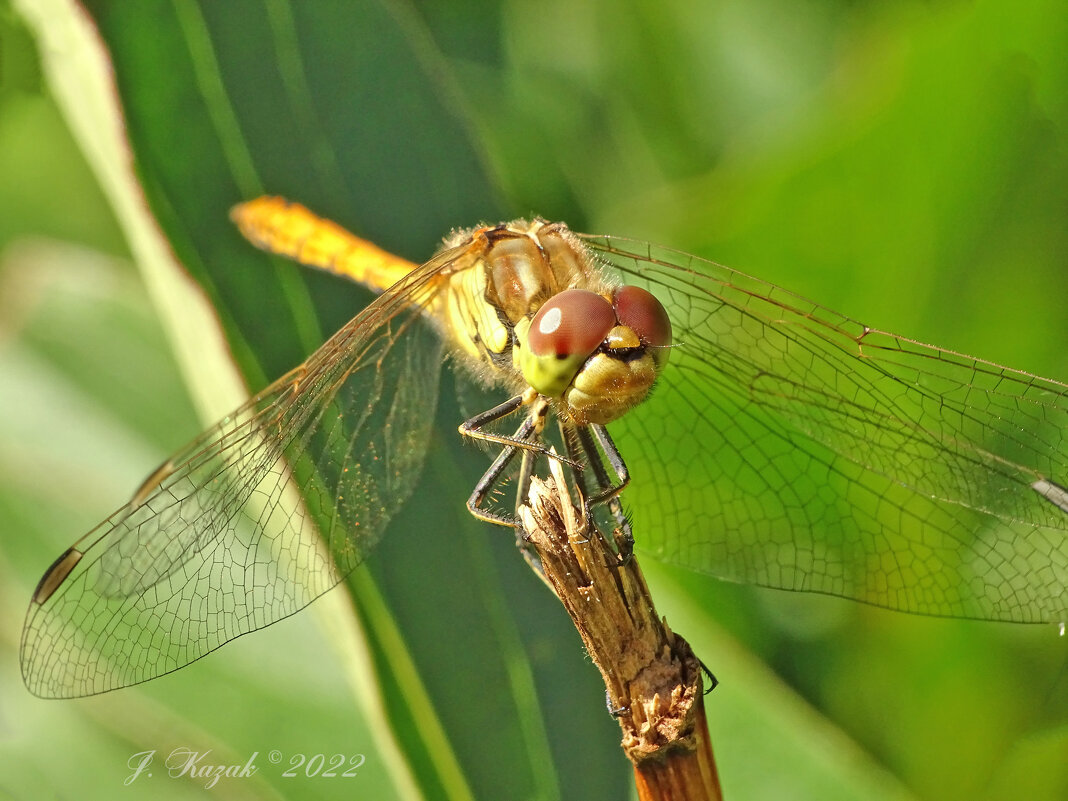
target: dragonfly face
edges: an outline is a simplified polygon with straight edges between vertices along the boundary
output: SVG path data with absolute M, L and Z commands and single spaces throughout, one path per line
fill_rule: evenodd
M 1068 616 L 1068 386 L 875 330 L 758 280 L 679 252 L 616 238 L 582 236 L 540 219 L 457 233 L 422 267 L 401 261 L 293 204 L 268 197 L 237 208 L 235 218 L 248 238 L 263 248 L 355 279 L 383 293 L 306 361 L 163 463 L 120 509 L 72 546 L 45 573 L 30 603 L 20 653 L 28 688 L 43 696 L 88 695 L 132 684 L 178 669 L 232 639 L 290 615 L 346 577 L 372 551 L 394 511 L 409 498 L 425 454 L 443 340 L 481 378 L 512 396 L 460 429 L 503 448 L 468 503 L 475 512 L 513 457 L 520 457 L 519 488 L 545 452 L 545 421 L 556 418 L 579 491 L 621 523 L 620 489 L 634 516 L 638 547 L 664 560 L 736 581 L 833 594 L 908 612 L 1020 622 L 1060 622 Z M 493 434 L 486 424 L 523 410 L 527 413 L 512 435 Z M 483 512 L 486 519 L 510 523 L 510 516 Z
M 647 396 L 666 361 L 671 338 L 670 322 L 665 309 L 653 295 L 637 287 L 617 287 L 608 298 L 583 289 L 568 289 L 550 298 L 529 322 L 523 321 L 517 327 L 517 364 L 527 384 L 544 396 L 561 399 L 566 416 L 577 424 L 605 424 L 616 420 Z

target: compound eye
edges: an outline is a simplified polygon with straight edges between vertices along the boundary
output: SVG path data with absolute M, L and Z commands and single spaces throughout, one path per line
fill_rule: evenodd
M 554 356 L 558 358 L 579 357 L 584 359 L 598 348 L 616 323 L 616 315 L 610 303 L 603 297 L 591 291 L 580 289 L 570 289 L 557 294 L 544 303 L 531 322 L 528 335 L 528 347 L 533 354 L 539 357 Z
M 613 301 L 616 316 L 620 323 L 632 329 L 644 345 L 655 347 L 665 347 L 671 344 L 672 327 L 667 312 L 657 298 L 649 292 L 636 286 L 623 286 L 616 291 Z

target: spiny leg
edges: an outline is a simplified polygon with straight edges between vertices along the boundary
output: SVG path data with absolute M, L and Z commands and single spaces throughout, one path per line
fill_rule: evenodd
M 511 437 L 502 439 L 508 442 L 477 483 L 467 501 L 467 508 L 477 518 L 497 524 L 510 526 L 514 529 L 518 548 L 539 575 L 543 574 L 540 562 L 527 540 L 519 520 L 519 507 L 527 501 L 534 461 L 538 453 L 547 451 L 541 443 L 545 420 L 549 407 L 548 402 L 542 399 L 533 404 L 523 421 Z M 516 490 L 515 513 L 511 516 L 483 507 L 484 500 L 502 480 L 502 476 L 517 454 L 521 453 L 521 462 Z M 514 404 L 515 398 L 473 419 L 481 426 L 513 412 L 523 404 Z
M 517 434 L 510 436 L 484 431 L 485 426 L 510 415 L 525 405 L 533 407 L 530 417 L 538 415 L 544 416 L 548 409 L 548 401 L 531 388 L 527 391 L 508 400 L 467 420 L 459 426 L 458 431 L 464 436 L 481 441 L 495 443 L 505 448 L 512 447 L 532 451 L 542 455 L 560 460 L 574 467 L 579 466 L 567 458 L 553 453 L 542 444 L 539 437 L 537 441 L 525 440 Z
M 509 444 L 504 447 L 477 483 L 467 501 L 467 508 L 476 518 L 489 522 L 513 527 L 517 524 L 515 517 L 485 508 L 483 504 L 487 496 L 500 481 L 503 474 L 521 448 L 520 444 Z M 535 419 L 531 416 L 527 416 L 511 438 L 517 443 L 527 441 L 528 445 L 523 448 L 524 453 L 537 444 L 528 440 L 535 428 Z
M 590 467 L 594 484 L 591 492 L 584 477 L 580 479 L 576 472 L 576 483 L 583 495 L 584 512 L 588 519 L 592 519 L 592 508 L 606 503 L 614 521 L 617 533 L 616 540 L 620 562 L 625 565 L 631 558 L 634 540 L 630 523 L 624 512 L 618 495 L 628 485 L 630 478 L 629 471 L 618 450 L 604 426 L 593 425 L 589 426 L 568 426 L 564 431 L 564 438 L 568 446 L 569 456 L 576 460 L 581 459 Z M 618 479 L 615 484 L 609 476 L 601 456 L 602 449 Z M 574 437 L 568 436 L 568 428 Z M 602 448 L 598 449 L 595 438 Z
M 573 485 L 580 497 L 586 518 L 592 520 L 592 507 L 606 504 L 615 522 L 619 561 L 624 564 L 631 558 L 633 539 L 630 526 L 617 495 L 629 484 L 629 471 L 606 429 L 602 425 L 582 426 L 560 423 L 561 434 L 567 456 L 563 456 L 545 446 L 543 439 L 544 425 L 550 407 L 547 399 L 531 389 L 463 422 L 459 429 L 461 435 L 502 445 L 502 449 L 475 486 L 467 501 L 467 508 L 477 519 L 515 528 L 518 547 L 536 569 L 541 569 L 531 552 L 519 522 L 518 509 L 525 503 L 536 458 L 540 454 L 567 464 L 572 469 Z M 515 513 L 510 515 L 484 507 L 486 498 L 498 484 L 517 454 L 522 454 L 516 489 Z M 525 419 L 511 436 L 483 431 L 484 427 L 517 411 L 525 405 L 530 407 Z M 616 483 L 611 479 L 601 456 L 602 450 L 616 476 Z M 585 465 L 591 465 L 593 476 L 584 472 Z
M 629 471 L 620 453 L 605 426 L 596 424 L 590 426 L 596 438 L 616 475 L 618 482 L 613 485 L 609 484 L 603 465 L 598 461 L 599 479 L 603 481 L 604 488 L 599 495 L 591 499 L 592 505 L 618 499 L 618 495 L 629 485 L 630 479 Z M 601 479 L 601 475 L 605 476 Z

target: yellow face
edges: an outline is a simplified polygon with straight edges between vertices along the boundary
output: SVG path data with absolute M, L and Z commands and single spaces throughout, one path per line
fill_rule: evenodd
M 533 318 L 516 325 L 517 346 L 513 354 L 515 364 L 529 385 L 543 395 L 561 401 L 572 420 L 580 424 L 603 424 L 613 421 L 645 398 L 666 361 L 671 339 L 671 326 L 666 311 L 654 296 L 641 288 L 626 286 L 615 289 L 610 298 L 585 289 L 570 289 L 559 293 L 545 302 Z

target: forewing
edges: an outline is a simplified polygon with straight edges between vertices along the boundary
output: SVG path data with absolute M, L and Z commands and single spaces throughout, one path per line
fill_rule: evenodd
M 84 696 L 138 683 L 182 667 L 240 635 L 262 628 L 301 609 L 350 573 L 376 544 L 392 513 L 409 497 L 425 454 L 441 362 L 439 338 L 422 317 L 419 302 L 428 302 L 452 254 L 445 252 L 384 293 L 297 368 L 196 439 L 152 475 L 127 504 L 76 543 L 45 575 L 31 603 L 22 637 L 22 670 L 27 686 L 40 697 Z
M 908 612 L 1022 622 L 1063 621 L 1068 615 L 1068 446 L 1068 386 L 874 330 L 771 285 L 686 254 L 618 238 L 586 237 L 588 243 L 625 282 L 644 286 L 659 297 L 672 315 L 674 348 L 652 398 L 611 426 L 634 479 L 623 497 L 634 511 L 637 544 L 661 559 L 729 579 L 785 589 L 830 593 Z

